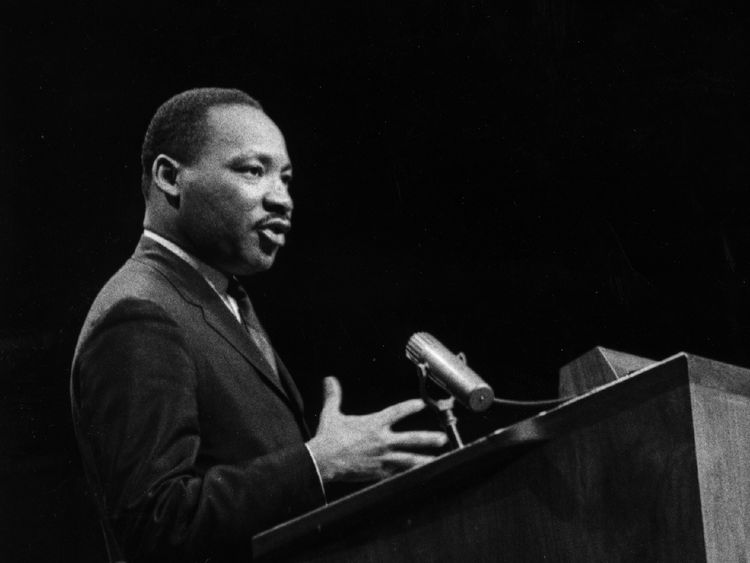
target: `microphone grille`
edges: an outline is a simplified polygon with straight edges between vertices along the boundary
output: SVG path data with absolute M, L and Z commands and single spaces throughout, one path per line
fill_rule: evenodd
M 423 362 L 423 351 L 432 344 L 433 345 L 438 342 L 433 336 L 425 332 L 419 332 L 412 335 L 408 341 L 406 347 L 406 357 L 411 361 L 417 364 Z

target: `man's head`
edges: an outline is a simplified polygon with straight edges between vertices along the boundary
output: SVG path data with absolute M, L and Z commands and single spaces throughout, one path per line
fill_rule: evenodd
M 151 120 L 145 134 L 141 152 L 142 178 L 142 189 L 144 197 L 148 198 L 152 177 L 152 168 L 154 160 L 161 153 L 167 154 L 184 163 L 191 163 L 205 143 L 207 132 L 205 119 L 209 108 L 221 105 L 246 105 L 263 111 L 259 102 L 241 90 L 220 88 L 196 88 L 177 94 L 162 104 L 157 110 Z
M 237 90 L 199 89 L 179 94 L 160 107 L 150 125 L 144 141 L 142 156 L 144 193 L 146 200 L 145 226 L 169 238 L 210 265 L 231 274 L 248 275 L 270 268 L 290 226 L 292 206 L 289 190 L 291 167 L 283 135 L 254 99 Z

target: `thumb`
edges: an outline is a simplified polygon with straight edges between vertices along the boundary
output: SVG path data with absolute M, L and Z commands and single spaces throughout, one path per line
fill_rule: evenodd
M 331 414 L 339 413 L 342 400 L 342 391 L 340 382 L 336 377 L 332 376 L 324 377 L 323 386 L 323 405 L 321 413 L 321 418 Z

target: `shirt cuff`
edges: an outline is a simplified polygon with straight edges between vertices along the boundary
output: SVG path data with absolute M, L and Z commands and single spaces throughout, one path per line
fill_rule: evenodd
M 318 479 L 323 496 L 324 502 L 326 505 L 328 504 L 324 485 L 322 477 L 316 460 L 309 447 L 306 442 L 304 445 L 313 463 Z

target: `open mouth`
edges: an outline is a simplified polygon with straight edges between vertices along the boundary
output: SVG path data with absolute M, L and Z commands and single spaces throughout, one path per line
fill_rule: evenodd
M 285 243 L 285 234 L 270 228 L 266 227 L 267 228 L 260 229 L 259 232 L 262 237 L 273 244 L 277 246 L 283 246 Z
M 259 226 L 258 231 L 262 238 L 276 246 L 283 246 L 285 243 L 286 233 L 288 233 L 292 225 L 287 221 L 279 219 L 273 219 L 264 222 Z

